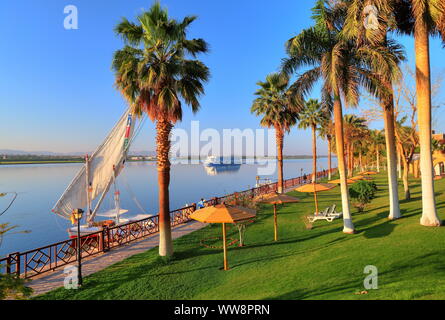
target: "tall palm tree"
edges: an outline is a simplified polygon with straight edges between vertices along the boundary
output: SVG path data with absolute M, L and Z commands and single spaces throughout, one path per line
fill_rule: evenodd
M 335 134 L 335 130 L 334 125 L 331 118 L 331 114 L 325 111 L 325 115 L 327 115 L 325 119 L 326 120 L 321 123 L 321 125 L 319 129 L 319 136 L 327 141 L 328 146 L 328 180 L 331 180 L 332 164 L 332 158 L 333 138 Z
M 387 16 L 379 14 L 383 11 L 378 10 L 379 15 L 378 20 L 379 24 L 377 29 L 371 28 L 366 28 L 363 22 L 366 13 L 365 6 L 379 3 L 377 7 L 387 13 L 388 7 L 385 5 L 391 1 L 384 0 L 373 0 L 365 2 L 361 0 L 347 0 L 348 8 L 346 22 L 342 32 L 347 38 L 354 39 L 358 45 L 368 47 L 372 46 L 386 47 L 387 54 L 391 56 L 392 62 L 386 70 L 380 70 L 379 80 L 386 91 L 386 94 L 381 94 L 379 100 L 383 111 L 384 119 L 387 161 L 389 188 L 390 208 L 389 219 L 397 219 L 401 217 L 398 193 L 397 162 L 397 154 L 398 156 L 395 134 L 395 123 L 393 83 L 399 80 L 401 74 L 399 65 L 405 58 L 402 48 L 392 40 L 388 38 L 388 28 L 393 22 L 389 21 Z
M 354 233 L 355 229 L 351 217 L 349 196 L 347 182 L 347 170 L 344 160 L 344 146 L 343 123 L 341 94 L 354 104 L 358 98 L 358 73 L 356 69 L 354 51 L 350 44 L 340 39 L 338 29 L 329 22 L 328 17 L 329 10 L 325 5 L 324 1 L 317 1 L 313 17 L 316 23 L 313 27 L 304 30 L 299 34 L 288 41 L 286 45 L 288 57 L 283 62 L 283 71 L 289 74 L 295 73 L 299 68 L 308 67 L 310 68 L 299 76 L 297 81 L 292 85 L 292 90 L 307 95 L 311 90 L 315 82 L 319 79 L 323 79 L 323 99 L 333 98 L 335 132 L 338 166 L 341 183 L 342 206 L 344 226 L 343 233 Z
M 372 0 L 365 3 L 374 5 L 378 10 L 380 24 L 378 30 L 370 30 L 360 31 L 361 26 L 362 10 L 364 2 L 360 0 L 351 0 L 349 4 L 348 20 L 353 22 L 348 30 L 352 32 L 358 32 L 364 35 L 371 41 L 381 41 L 383 35 L 392 30 L 414 36 L 416 57 L 416 76 L 417 98 L 419 133 L 421 160 L 422 196 L 422 215 L 420 223 L 426 226 L 439 226 L 441 222 L 437 215 L 434 192 L 433 170 L 431 140 L 431 81 L 430 74 L 429 35 L 440 33 L 445 40 L 445 3 L 441 0 Z
M 300 129 L 304 129 L 311 128 L 312 132 L 312 140 L 313 162 L 313 177 L 312 179 L 313 183 L 316 183 L 317 166 L 317 150 L 316 137 L 317 127 L 323 124 L 327 120 L 326 113 L 322 106 L 317 99 L 309 99 L 305 104 L 305 106 L 301 112 L 298 126 Z
M 142 12 L 137 18 L 135 23 L 124 18 L 115 28 L 115 32 L 123 39 L 126 44 L 124 48 L 115 52 L 113 62 L 117 87 L 129 103 L 133 113 L 140 115 L 145 112 L 156 125 L 157 164 L 159 191 L 159 255 L 164 256 L 169 256 L 173 254 L 173 247 L 171 233 L 169 199 L 170 165 L 169 157 L 170 147 L 170 134 L 174 124 L 182 119 L 182 103 L 190 105 L 193 112 L 197 112 L 200 107 L 198 97 L 204 93 L 203 83 L 209 79 L 209 69 L 199 60 L 194 59 L 198 54 L 207 52 L 207 43 L 202 39 L 187 40 L 187 29 L 197 17 L 189 16 L 180 21 L 170 18 L 166 9 L 162 8 L 159 2 L 155 2 L 149 10 Z
M 440 0 L 412 0 L 411 3 L 414 20 L 414 30 L 416 61 L 416 84 L 420 150 L 420 162 L 422 189 L 422 215 L 420 223 L 425 226 L 440 226 L 441 222 L 438 217 L 437 213 L 434 190 L 432 150 L 431 97 L 431 83 L 430 68 L 429 45 L 429 35 L 437 32 L 436 25 L 440 16 L 444 16 L 444 3 Z
M 289 94 L 289 77 L 281 73 L 272 73 L 267 76 L 265 82 L 258 82 L 257 85 L 261 87 L 254 93 L 257 97 L 254 101 L 251 108 L 251 112 L 258 116 L 262 116 L 260 123 L 262 126 L 275 129 L 276 137 L 278 172 L 278 192 L 282 193 L 284 188 L 283 181 L 283 147 L 284 133 L 289 132 L 291 127 L 296 124 L 298 117 L 298 112 L 301 107 L 301 102 Z

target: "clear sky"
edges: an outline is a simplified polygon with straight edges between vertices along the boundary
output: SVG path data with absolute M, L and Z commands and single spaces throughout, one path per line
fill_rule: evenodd
M 2 48 L 0 52 L 0 108 L 2 123 L 0 127 L 0 149 L 14 149 L 34 151 L 77 152 L 94 150 L 117 120 L 125 107 L 125 103 L 113 86 L 113 74 L 110 67 L 113 52 L 122 47 L 122 41 L 113 34 L 113 28 L 123 16 L 132 19 L 144 8 L 149 8 L 152 2 L 148 0 L 16 0 L 0 2 L 0 28 L 2 36 Z M 200 17 L 190 27 L 190 37 L 201 37 L 211 44 L 211 52 L 201 58 L 210 68 L 213 77 L 206 87 L 206 95 L 201 99 L 202 109 L 196 116 L 185 108 L 183 121 L 178 127 L 189 128 L 191 120 L 200 120 L 201 128 L 214 128 L 220 130 L 224 128 L 259 128 L 258 119 L 249 113 L 257 81 L 264 79 L 267 74 L 277 70 L 284 55 L 284 41 L 310 25 L 312 0 L 165 0 L 161 3 L 168 8 L 171 16 L 179 18 L 192 14 Z M 285 141 L 285 154 L 310 154 L 310 132 L 294 129 Z M 154 125 L 147 121 L 144 129 L 135 143 L 133 150 L 154 150 Z M 77 6 L 79 13 L 79 30 L 64 30 L 63 23 L 65 18 L 64 7 L 71 4 Z M 438 40 L 433 40 L 431 47 L 433 71 L 445 69 L 444 50 Z M 407 37 L 400 40 L 406 46 L 410 65 L 414 62 L 413 39 Z M 325 143 L 320 143 L 322 154 L 326 154 Z M 445 125 L 439 124 L 438 130 L 445 130 Z

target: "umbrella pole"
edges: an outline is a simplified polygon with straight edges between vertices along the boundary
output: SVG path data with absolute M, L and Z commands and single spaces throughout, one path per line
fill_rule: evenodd
M 315 206 L 316 212 L 315 210 L 315 215 L 318 215 L 319 214 L 318 203 L 317 195 L 315 185 L 314 183 L 314 196 Z
M 278 234 L 277 217 L 277 206 L 278 205 L 274 204 L 274 241 L 278 241 Z
M 227 251 L 226 234 L 226 224 L 224 223 L 222 223 L 223 238 L 223 242 L 224 260 L 224 270 L 229 270 L 227 258 Z

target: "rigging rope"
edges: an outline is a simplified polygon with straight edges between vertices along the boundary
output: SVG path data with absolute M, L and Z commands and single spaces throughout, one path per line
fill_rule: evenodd
M 125 174 L 120 174 L 123 178 L 123 182 L 125 186 L 125 187 L 130 194 L 131 199 L 133 200 L 136 205 L 143 213 L 148 215 L 148 214 L 138 200 L 136 196 L 132 190 L 128 182 L 127 178 Z M 132 137 L 131 142 L 132 143 L 136 137 L 137 137 L 141 130 L 147 118 L 146 116 L 143 116 L 141 121 L 139 123 Z
M 9 209 L 12 205 L 16 199 L 18 195 L 18 193 L 16 192 L 4 192 L 6 193 L 1 193 L 0 196 L 2 196 L 2 197 L 6 195 L 7 194 L 14 194 L 14 195 L 11 201 L 4 211 L 3 210 L 0 214 L 1 217 L 4 213 L 6 213 L 7 209 L 8 211 Z

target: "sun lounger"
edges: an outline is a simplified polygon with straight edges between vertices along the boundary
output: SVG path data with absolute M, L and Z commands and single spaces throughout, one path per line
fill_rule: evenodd
M 310 223 L 312 223 L 318 220 L 325 220 L 329 222 L 331 222 L 336 218 L 333 216 L 328 215 L 329 212 L 332 207 L 328 207 L 322 212 L 321 213 L 312 215 L 307 217 Z
M 335 203 L 331 208 L 331 209 L 328 213 L 329 216 L 334 216 L 332 217 L 338 218 L 342 216 L 342 212 L 337 212 L 335 211 L 336 207 Z
M 333 220 L 338 218 L 342 216 L 342 212 L 338 213 L 335 211 L 336 207 L 336 205 L 335 204 L 330 207 L 326 208 L 324 211 L 317 215 L 317 214 L 311 215 L 313 216 L 308 216 L 308 220 L 312 223 L 318 220 L 325 220 L 329 222 L 332 222 Z
M 331 208 L 332 207 L 329 207 L 324 210 L 324 211 L 317 214 L 318 213 L 314 213 L 314 215 L 321 215 L 326 216 Z

